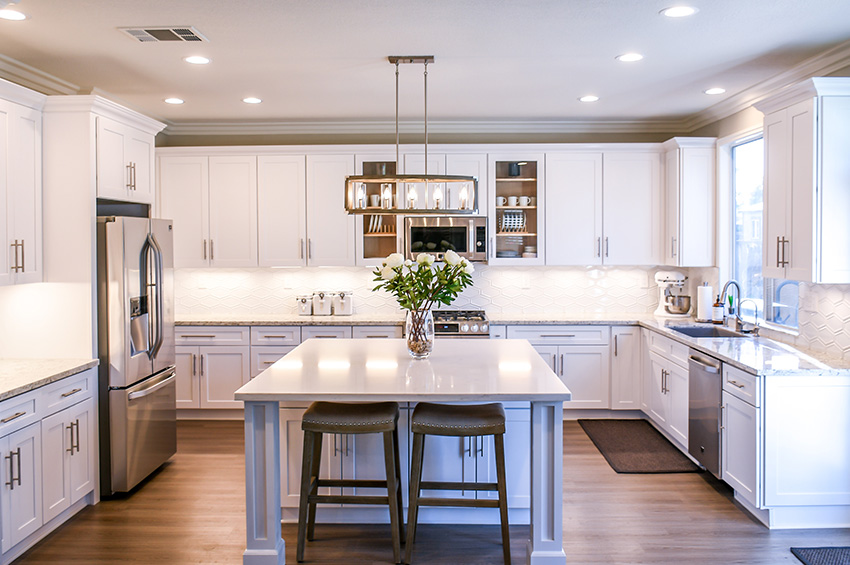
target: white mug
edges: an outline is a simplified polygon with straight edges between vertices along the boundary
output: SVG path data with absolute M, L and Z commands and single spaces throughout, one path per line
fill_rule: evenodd
M 370 196 L 370 203 L 372 207 L 377 207 L 380 205 L 380 201 L 381 197 L 379 194 L 373 194 L 371 195 Z
M 517 206 L 518 204 L 518 197 L 516 196 L 512 196 L 508 197 L 508 205 L 511 206 Z
M 519 205 L 524 206 L 529 206 L 530 204 L 530 197 L 528 196 L 520 196 L 519 199 Z
M 496 199 L 496 202 L 498 206 L 503 206 L 505 205 L 507 201 L 506 197 L 502 196 L 498 196 Z

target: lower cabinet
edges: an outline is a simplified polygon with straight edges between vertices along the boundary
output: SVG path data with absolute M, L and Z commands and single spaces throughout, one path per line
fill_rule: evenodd
M 610 409 L 615 410 L 641 410 L 641 328 L 636 326 L 615 326 L 611 328 L 612 338 L 610 388 Z
M 688 347 L 653 332 L 647 332 L 647 361 L 645 365 L 643 395 L 644 409 L 653 421 L 682 446 L 688 447 L 688 435 L 689 385 L 687 363 Z
M 38 530 L 43 525 L 41 423 L 34 423 L 0 439 L 0 454 L 2 454 L 2 497 L 0 501 L 0 512 L 2 516 L 2 549 L 4 553 Z
M 175 347 L 177 378 L 177 408 L 243 408 L 243 402 L 234 400 L 234 392 L 250 379 L 250 348 L 246 346 L 188 346 L 180 345 Z
M 759 409 L 724 390 L 722 394 L 721 453 L 721 478 L 728 484 L 743 498 L 755 507 L 761 506 L 759 477 L 760 475 L 761 431 L 759 423 Z

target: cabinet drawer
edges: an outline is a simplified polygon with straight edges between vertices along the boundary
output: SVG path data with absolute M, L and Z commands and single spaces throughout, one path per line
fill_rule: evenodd
M 756 407 L 760 407 L 760 387 L 761 379 L 756 375 L 744 371 L 728 364 L 723 364 L 723 390 Z
M 352 326 L 306 326 L 302 328 L 302 341 L 312 338 L 352 338 Z
M 497 325 L 495 326 L 491 325 L 489 333 L 490 335 L 490 339 L 505 339 L 507 332 L 507 327 L 503 325 Z
M 279 345 L 292 346 L 300 344 L 301 340 L 301 328 L 296 326 L 258 326 L 256 327 L 251 327 L 251 345 Z
M 684 368 L 688 367 L 689 350 L 688 346 L 650 330 L 649 335 L 649 349 L 656 352 L 660 355 L 675 362 Z
M 42 392 L 43 405 L 40 409 L 42 418 L 67 407 L 77 403 L 91 396 L 95 380 L 95 370 L 91 369 L 44 386 Z
M 40 416 L 37 412 L 37 399 L 41 396 L 42 390 L 34 390 L 20 395 L 4 401 L 0 403 L 0 437 L 20 429 L 39 420 Z
M 175 329 L 175 345 L 250 345 L 250 332 L 248 327 L 236 326 L 177 326 Z
M 352 329 L 352 338 L 403 338 L 402 326 L 354 326 Z
M 251 348 L 251 378 L 254 378 L 284 356 L 297 347 L 295 346 L 268 346 L 262 347 L 256 346 Z
M 610 328 L 606 326 L 574 326 L 552 325 L 543 325 L 539 326 L 508 326 L 507 331 L 507 339 L 527 339 L 533 344 L 572 344 L 595 345 L 607 345 L 609 341 Z

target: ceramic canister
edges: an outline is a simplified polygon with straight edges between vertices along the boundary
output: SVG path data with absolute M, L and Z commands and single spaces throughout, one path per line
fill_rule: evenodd
M 308 295 L 296 296 L 296 301 L 299 315 L 305 315 L 307 316 L 312 315 L 312 296 Z
M 333 295 L 333 315 L 352 315 L 353 311 L 353 293 L 349 290 L 344 291 L 339 291 Z
M 318 316 L 331 315 L 332 311 L 332 305 L 333 293 L 326 291 L 315 291 L 312 296 L 313 315 Z

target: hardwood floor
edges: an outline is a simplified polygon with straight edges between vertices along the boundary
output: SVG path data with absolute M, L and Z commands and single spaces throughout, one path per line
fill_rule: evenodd
M 850 530 L 769 531 L 735 506 L 727 486 L 703 474 L 619 475 L 613 472 L 576 422 L 566 422 L 564 430 L 564 544 L 569 564 L 762 564 L 799 563 L 789 550 L 790 546 L 850 545 Z M 20 558 L 15 564 L 197 564 L 241 564 L 245 540 L 243 432 L 241 422 L 184 422 L 178 425 L 178 454 L 136 492 L 87 508 Z M 501 564 L 498 526 L 419 526 L 413 562 L 425 564 Z M 366 564 L 391 562 L 392 553 L 388 526 L 317 525 L 315 542 L 308 543 L 305 562 L 315 564 Z M 515 564 L 524 563 L 528 527 L 511 527 L 512 556 Z M 284 524 L 287 563 L 295 563 L 295 525 Z

